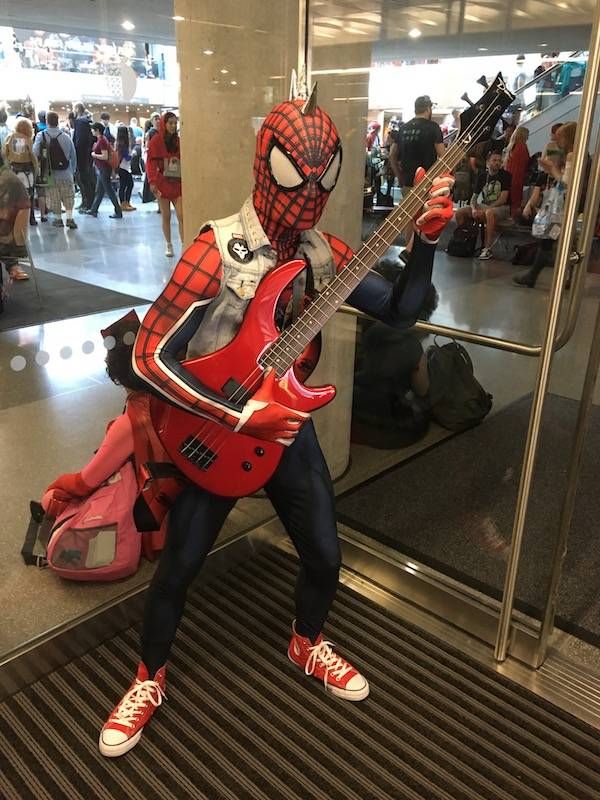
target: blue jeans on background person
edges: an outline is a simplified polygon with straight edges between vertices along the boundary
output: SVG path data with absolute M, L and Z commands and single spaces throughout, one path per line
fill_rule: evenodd
M 91 214 L 97 214 L 100 205 L 105 194 L 106 194 L 113 204 L 114 210 L 114 217 L 120 218 L 123 216 L 119 201 L 111 183 L 111 170 L 104 168 L 99 168 L 96 166 L 95 168 L 97 179 L 94 201 L 90 210 Z

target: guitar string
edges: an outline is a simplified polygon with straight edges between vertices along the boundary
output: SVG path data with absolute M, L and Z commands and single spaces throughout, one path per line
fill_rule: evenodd
M 437 172 L 441 174 L 442 169 L 451 170 L 460 160 L 464 155 L 473 138 L 473 133 L 469 133 L 468 127 L 464 135 L 460 137 L 455 146 L 442 158 L 438 160 L 428 176 L 424 178 L 416 189 L 421 189 L 424 196 L 428 190 L 429 192 L 430 186 L 438 175 L 434 174 Z M 388 219 L 385 226 L 381 226 L 376 233 L 378 237 L 384 242 L 385 246 L 384 252 L 389 247 L 388 243 L 380 232 L 383 227 L 390 227 L 396 233 L 403 229 L 423 204 L 424 197 L 419 197 L 419 192 L 413 189 L 405 201 L 396 212 L 394 221 Z M 190 452 L 186 454 L 188 458 L 192 458 L 197 457 L 199 451 L 204 451 L 199 460 L 204 460 L 204 466 L 209 466 L 218 454 L 220 449 L 218 439 L 222 437 L 221 448 L 227 439 L 229 431 L 226 429 L 221 430 L 215 429 L 215 436 L 212 442 L 208 442 L 199 438 L 200 431 L 196 434 L 186 446 L 186 449 L 198 441 L 198 445 Z M 245 393 L 251 386 L 256 377 L 259 377 L 263 370 L 258 365 L 247 378 L 232 395 L 230 399 L 236 400 L 236 394 L 241 393 Z M 365 275 L 361 274 L 357 281 L 355 276 L 347 267 L 336 277 L 343 276 L 337 283 L 341 283 L 345 290 L 349 290 L 346 282 L 347 278 L 353 278 L 355 282 L 354 286 L 358 285 Z M 485 118 L 488 111 L 489 113 L 488 119 L 479 120 L 477 123 L 477 116 L 471 125 L 475 127 L 483 122 L 482 130 L 477 135 L 478 139 L 489 120 L 498 109 L 493 107 L 487 110 L 481 115 Z M 279 355 L 274 351 L 283 349 L 288 350 L 291 348 L 280 345 L 279 348 L 272 346 L 267 352 L 267 356 L 274 356 L 275 365 L 278 365 Z M 351 260 L 357 261 L 356 270 L 369 270 L 358 255 Z M 342 296 L 340 303 L 332 303 L 326 298 L 327 302 L 335 309 L 339 306 L 352 290 L 352 288 Z M 405 211 L 405 206 L 408 206 L 413 200 L 417 200 L 417 208 L 409 212 Z M 396 219 L 401 217 L 403 213 L 407 216 L 406 222 L 402 223 L 400 227 L 397 226 Z M 312 313 L 305 313 L 301 316 L 308 316 L 310 320 L 314 323 L 316 319 Z M 302 346 L 302 350 L 314 335 L 313 331 L 306 340 L 306 343 Z M 278 344 L 286 332 L 289 338 L 289 329 L 273 344 Z M 335 290 L 326 291 L 319 296 L 322 297 L 327 291 L 327 294 L 336 294 Z M 450 154 L 454 163 L 453 167 L 448 163 Z M 301 339 L 301 334 L 296 334 L 296 339 Z M 367 242 L 367 249 L 374 255 Z M 326 315 L 324 321 L 326 322 L 331 315 Z M 369 242 L 375 238 L 375 234 L 370 237 Z M 364 251 L 364 245 L 359 252 Z M 460 153 L 461 149 L 465 152 Z M 300 349 L 298 356 L 302 351 Z M 293 364 L 293 358 L 290 365 Z M 460 154 L 456 157 L 457 152 Z M 267 362 L 266 358 L 263 363 Z M 202 466 L 199 462 L 198 466 Z M 306 323 L 303 323 L 306 328 Z
M 323 302 L 327 302 L 336 310 L 370 270 L 360 256 L 365 249 L 377 258 L 381 257 L 390 246 L 385 236 L 392 233 L 397 236 L 415 216 L 422 206 L 426 195 L 434 181 L 445 170 L 452 170 L 464 156 L 474 139 L 479 138 L 494 115 L 499 109 L 496 105 L 481 111 L 443 157 L 438 158 L 430 171 L 391 215 L 371 236 L 361 247 L 348 264 L 336 277 L 332 283 L 342 284 L 344 293 L 340 296 L 330 285 L 321 293 L 315 302 L 319 301 L 325 295 Z M 310 310 L 314 302 L 290 328 L 282 333 L 266 352 L 265 356 L 229 398 L 230 402 L 235 402 L 243 396 L 265 370 L 262 365 L 271 366 L 279 366 L 278 361 L 291 347 L 286 343 L 292 336 L 292 330 L 303 326 L 312 331 L 309 323 L 300 321 L 307 316 L 313 324 L 317 321 L 321 327 L 332 315 L 326 314 L 324 321 L 318 320 Z M 191 460 L 203 449 L 206 467 L 215 459 L 231 432 L 226 427 L 215 428 L 215 438 L 210 442 L 200 439 L 201 431 L 195 434 L 186 446 L 186 450 L 197 441 L 198 445 L 185 455 Z M 295 339 L 307 338 L 296 356 L 285 369 L 290 368 L 314 336 L 314 331 L 306 337 L 306 333 L 295 332 Z M 379 247 L 386 246 L 380 253 L 371 249 L 370 244 L 377 237 L 383 244 L 375 245 Z M 331 302 L 328 298 L 333 293 L 339 302 Z M 453 160 L 458 152 L 454 165 L 448 164 L 450 155 Z M 348 279 L 352 279 L 354 283 L 348 292 Z M 406 217 L 402 224 L 397 223 L 402 216 Z M 212 420 L 206 419 L 207 423 L 220 425 Z M 354 271 L 364 271 L 358 278 Z M 407 207 L 414 202 L 414 206 L 409 212 Z M 357 263 L 351 268 L 352 262 Z
M 453 147 L 441 158 L 437 160 L 429 175 L 424 178 L 418 186 L 413 188 L 405 202 L 401 204 L 393 215 L 394 221 L 388 219 L 375 233 L 385 242 L 385 249 L 382 254 L 390 247 L 380 232 L 384 227 L 391 227 L 395 234 L 399 233 L 413 217 L 423 204 L 424 198 L 419 197 L 418 188 L 422 191 L 424 196 L 428 192 L 432 183 L 439 175 L 443 170 L 450 170 L 454 168 L 448 162 L 450 154 L 454 160 L 457 151 L 461 154 L 455 159 L 454 166 L 459 162 L 472 142 L 475 135 L 469 128 L 481 126 L 481 130 L 476 135 L 477 139 L 484 131 L 486 125 L 497 111 L 498 107 L 491 107 L 479 113 L 465 132 L 457 141 Z M 186 446 L 188 448 L 197 441 L 199 445 L 186 455 L 189 459 L 197 456 L 199 450 L 204 450 L 203 459 L 207 462 L 206 467 L 214 459 L 227 439 L 230 432 L 227 428 L 215 429 L 215 438 L 210 442 L 199 439 L 200 430 Z M 258 365 L 240 385 L 232 395 L 230 399 L 234 402 L 248 390 L 264 370 Z M 362 275 L 357 279 L 347 267 L 335 277 L 347 290 L 346 279 L 352 277 L 355 281 L 353 288 L 360 283 L 364 275 Z M 274 356 L 276 366 L 280 355 L 274 353 L 278 350 L 283 350 L 280 341 L 291 328 L 284 332 L 267 351 L 267 357 Z M 358 254 L 363 250 L 364 244 L 350 261 L 357 261 L 355 269 L 368 269 L 361 259 Z M 416 207 L 409 212 L 404 209 L 414 200 L 418 201 Z M 398 227 L 395 220 L 400 218 L 404 213 L 408 218 Z M 308 316 L 314 322 L 316 318 L 307 310 L 300 317 Z M 314 335 L 313 332 L 306 341 L 302 348 L 303 350 Z M 345 294 L 337 306 L 345 299 L 352 290 Z M 263 362 L 270 366 L 265 357 Z M 366 244 L 374 239 L 372 235 Z M 218 442 L 222 434 L 222 443 Z M 478 121 L 480 115 L 484 118 Z M 325 321 L 330 317 L 326 316 Z M 334 290 L 329 292 L 334 294 Z M 300 338 L 299 333 L 296 338 Z
M 389 227 L 396 234 L 400 233 L 422 204 L 424 200 L 413 190 L 406 201 L 416 200 L 419 205 L 415 210 L 405 211 L 403 203 L 398 211 L 379 228 L 361 248 L 348 265 L 338 274 L 333 282 L 343 287 L 344 291 L 340 299 L 337 295 L 336 289 L 330 284 L 290 328 L 283 332 L 268 350 L 263 362 L 273 355 L 275 363 L 290 350 L 289 339 L 304 340 L 300 349 L 287 367 L 299 356 L 306 345 L 314 336 L 314 332 L 306 320 L 316 323 L 322 328 L 322 320 L 314 314 L 319 312 L 319 306 L 326 304 L 336 309 L 361 280 L 370 268 L 362 260 L 360 254 L 366 250 L 378 259 L 389 247 L 389 243 L 385 237 L 386 229 L 390 234 Z M 452 169 L 464 154 L 458 156 L 452 167 L 448 162 L 448 153 L 436 162 L 437 172 L 441 174 L 444 169 Z M 416 188 L 422 188 L 424 195 L 429 189 L 428 183 L 432 183 L 438 176 L 433 171 Z M 377 237 L 383 242 L 383 249 L 381 253 L 371 248 L 369 243 Z M 329 295 L 335 295 L 339 302 L 331 302 Z M 348 280 L 354 280 L 354 284 L 348 292 Z M 406 214 L 406 220 L 398 224 L 400 216 Z M 309 333 L 298 333 L 303 327 L 308 329 Z M 453 150 L 452 157 L 457 154 Z M 356 274 L 362 272 L 357 279 Z M 491 109 L 492 115 L 496 109 Z M 326 314 L 325 321 L 329 318 Z M 352 261 L 357 262 L 353 266 Z

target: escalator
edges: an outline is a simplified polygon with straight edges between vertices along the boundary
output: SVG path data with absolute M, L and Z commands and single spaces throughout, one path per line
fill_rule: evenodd
M 581 90 L 587 64 L 587 55 L 577 51 L 565 61 L 556 64 L 519 89 L 517 93 L 517 101 L 521 108 L 519 119 L 519 123 L 529 129 L 528 148 L 531 154 L 543 151 L 548 141 L 551 127 L 556 124 L 561 124 L 578 119 L 581 105 Z M 592 130 L 592 141 L 596 134 L 599 116 L 597 111 Z
M 600 741 L 591 727 L 406 621 L 357 590 L 362 580 L 346 571 L 329 623 L 329 634 L 369 677 L 372 695 L 357 705 L 333 699 L 318 682 L 305 677 L 288 660 L 285 653 L 293 603 L 296 560 L 283 546 L 271 546 L 192 592 L 173 653 L 165 702 L 135 749 L 119 760 L 104 759 L 97 751 L 98 731 L 112 705 L 130 679 L 137 657 L 137 634 L 132 627 L 14 694 L 0 706 L 0 795 L 7 800 L 45 800 L 86 798 L 210 798 L 284 800 L 367 798 L 382 800 L 589 800 L 600 796 Z

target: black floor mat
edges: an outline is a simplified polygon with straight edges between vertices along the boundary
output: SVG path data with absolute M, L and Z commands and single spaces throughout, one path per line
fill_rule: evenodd
M 113 309 L 147 304 L 148 300 L 57 275 L 37 268 L 35 272 L 39 287 L 40 301 L 37 296 L 33 276 L 27 281 L 12 281 L 10 292 L 4 303 L 4 309 L 0 315 L 0 331 L 2 331 L 76 317 Z M 31 275 L 31 268 L 23 267 Z
M 337 505 L 340 520 L 374 538 L 494 596 L 501 597 L 531 402 L 530 394 L 491 417 L 480 426 L 452 438 L 338 498 Z M 538 457 L 524 539 L 517 590 L 518 606 L 528 613 L 539 615 L 545 596 L 565 484 L 566 472 L 578 408 L 576 401 L 553 395 L 547 396 Z M 600 493 L 598 489 L 598 453 L 600 449 L 600 408 L 593 407 L 587 436 L 577 499 L 558 602 L 559 626 L 596 644 L 600 644 L 600 539 L 597 532 L 600 515 Z
M 269 549 L 191 595 L 168 670 L 167 698 L 133 750 L 119 759 L 105 759 L 97 752 L 98 731 L 115 701 L 129 685 L 137 660 L 137 636 L 132 628 L 0 704 L 0 793 L 9 800 L 71 800 L 77 798 L 144 800 L 196 798 L 245 800 L 593 800 L 600 795 L 600 744 L 596 731 L 498 674 L 483 667 L 342 586 L 327 626 L 339 649 L 363 669 L 371 684 L 370 698 L 358 704 L 333 699 L 316 680 L 305 676 L 286 656 L 297 563 L 287 554 Z

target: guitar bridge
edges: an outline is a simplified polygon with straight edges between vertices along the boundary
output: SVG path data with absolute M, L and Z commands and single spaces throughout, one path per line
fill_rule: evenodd
M 203 470 L 207 470 L 214 462 L 217 458 L 217 453 L 212 450 L 201 441 L 194 436 L 190 435 L 183 442 L 179 448 L 179 452 L 194 465 Z

